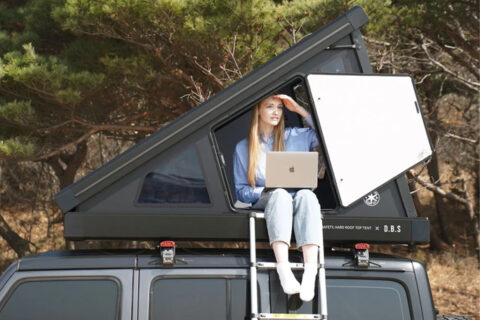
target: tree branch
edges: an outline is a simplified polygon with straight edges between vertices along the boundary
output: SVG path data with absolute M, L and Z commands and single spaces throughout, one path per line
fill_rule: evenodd
M 451 133 L 447 133 L 443 136 L 457 139 L 463 141 L 464 141 L 476 144 L 478 143 L 478 141 L 473 139 L 462 137 Z
M 435 65 L 440 68 L 445 72 L 457 79 L 462 83 L 468 87 L 476 92 L 478 92 L 480 87 L 480 83 L 472 81 L 469 80 L 462 77 L 457 73 L 452 71 L 445 66 L 434 58 L 429 51 L 426 43 L 422 43 L 421 47 L 426 54 L 430 61 Z
M 30 242 L 19 235 L 10 227 L 1 214 L 0 217 L 0 235 L 17 254 L 20 258 L 31 252 L 30 247 Z
M 211 68 L 207 68 L 198 63 L 197 58 L 198 57 L 193 57 L 194 64 L 198 67 L 199 67 L 202 72 L 203 73 L 213 79 L 214 82 L 218 84 L 221 89 L 223 89 L 225 88 L 225 84 L 214 74 L 211 72 Z
M 472 201 L 461 197 L 453 193 L 448 192 L 437 186 L 431 183 L 425 181 L 420 178 L 416 174 L 413 170 L 409 170 L 409 173 L 414 180 L 427 189 L 442 196 L 455 201 L 463 204 L 467 207 L 469 215 L 472 220 L 476 219 L 475 213 Z

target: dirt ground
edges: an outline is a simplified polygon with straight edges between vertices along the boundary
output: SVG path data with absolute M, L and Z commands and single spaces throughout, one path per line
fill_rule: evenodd
M 381 251 L 400 256 L 407 256 L 426 263 L 435 305 L 440 314 L 453 314 L 467 316 L 476 320 L 480 320 L 480 271 L 478 262 L 469 242 L 465 243 L 460 237 L 451 247 L 440 253 L 431 251 L 428 247 L 412 249 L 404 247 L 391 248 Z M 65 242 L 63 238 L 63 223 L 57 223 L 48 228 L 49 217 L 46 212 L 19 212 L 14 214 L 6 211 L 0 211 L 2 215 L 12 227 L 24 237 L 36 245 L 35 251 L 39 253 L 51 250 L 60 250 L 65 249 Z M 10 248 L 4 240 L 0 237 L 0 272 L 6 269 L 17 257 L 16 253 Z
M 14 231 L 18 232 L 20 236 L 32 243 L 31 247 L 34 253 L 39 253 L 54 250 L 60 250 L 65 249 L 65 242 L 63 236 L 63 223 L 49 225 L 48 221 L 52 220 L 53 216 L 48 216 L 49 213 L 44 211 L 35 211 L 34 213 L 27 211 L 12 213 L 13 210 L 0 210 L 0 213 Z M 14 261 L 18 258 L 14 250 L 9 247 L 5 240 L 0 237 L 0 272 L 2 272 Z
M 480 309 L 479 311 L 480 301 L 479 297 L 480 291 L 480 277 L 477 260 L 473 257 L 458 257 L 452 252 L 441 254 L 428 256 L 428 272 L 433 295 L 436 307 L 440 310 L 440 314 L 456 314 L 470 317 L 473 319 L 480 319 Z
M 407 257 L 424 262 L 427 266 L 427 270 L 435 307 L 439 310 L 439 315 L 447 315 L 451 314 L 469 317 L 473 320 L 480 320 L 480 272 L 479 265 L 476 255 L 465 256 L 465 248 L 458 249 L 456 245 L 443 252 L 432 252 L 428 247 L 411 249 L 412 248 L 398 246 L 398 247 L 377 250 L 397 256 Z

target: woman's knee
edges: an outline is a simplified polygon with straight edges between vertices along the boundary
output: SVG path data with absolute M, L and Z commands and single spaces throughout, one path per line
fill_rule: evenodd
M 281 188 L 278 188 L 270 192 L 272 192 L 272 198 L 276 199 L 274 200 L 282 199 L 286 200 L 291 201 L 293 200 L 292 196 L 286 190 Z
M 308 189 L 302 189 L 298 191 L 295 196 L 296 199 L 304 199 L 308 201 L 317 201 L 318 203 L 318 200 L 314 192 Z
M 269 199 L 265 209 L 266 218 L 273 216 L 285 216 L 287 217 L 293 215 L 293 200 L 291 195 L 284 189 L 276 189 L 270 192 Z

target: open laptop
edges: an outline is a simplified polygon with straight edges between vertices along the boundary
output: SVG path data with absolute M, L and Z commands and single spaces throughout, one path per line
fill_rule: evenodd
M 318 152 L 267 152 L 266 159 L 266 188 L 317 188 L 318 168 Z

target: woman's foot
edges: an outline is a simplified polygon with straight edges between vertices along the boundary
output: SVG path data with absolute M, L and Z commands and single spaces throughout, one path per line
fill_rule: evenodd
M 302 279 L 302 281 L 300 291 L 300 299 L 304 301 L 311 301 L 314 297 L 315 293 L 314 288 L 315 290 L 315 284 L 318 267 L 316 263 L 305 263 L 304 272 Z
M 286 294 L 295 294 L 300 292 L 300 288 L 301 288 L 300 284 L 294 276 L 289 263 L 287 262 L 283 262 L 281 263 L 277 263 L 276 268 L 283 290 Z

